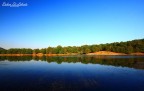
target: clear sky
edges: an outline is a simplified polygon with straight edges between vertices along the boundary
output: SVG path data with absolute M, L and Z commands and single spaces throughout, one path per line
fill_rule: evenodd
M 124 41 L 144 38 L 144 0 L 1 0 L 0 3 L 0 47 L 7 48 L 46 48 L 50 46 L 54 47 L 58 45 L 67 46 L 78 46 L 87 44 L 89 45 L 94 44 L 107 43 Z M 16 2 L 17 3 L 21 2 L 29 5 L 25 7 L 7 7 L 2 6 L 3 2 L 10 3 Z

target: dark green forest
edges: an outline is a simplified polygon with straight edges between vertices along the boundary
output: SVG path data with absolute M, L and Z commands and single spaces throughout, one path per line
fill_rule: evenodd
M 39 53 L 48 54 L 73 54 L 71 53 L 84 54 L 91 53 L 101 51 L 108 51 L 122 53 L 130 54 L 131 53 L 141 52 L 144 53 L 144 39 L 136 39 L 138 40 L 134 40 L 125 42 L 118 42 L 110 43 L 102 44 L 96 45 L 98 44 L 90 45 L 75 46 L 71 46 L 63 47 L 60 45 L 59 45 L 56 47 L 51 47 L 39 49 L 23 48 L 15 48 L 5 49 L 0 47 L 0 54 L 35 54 Z

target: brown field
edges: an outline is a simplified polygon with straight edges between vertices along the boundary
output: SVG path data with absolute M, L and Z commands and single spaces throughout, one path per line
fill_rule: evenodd
M 124 53 L 119 53 L 108 51 L 98 51 L 100 52 L 90 53 L 86 55 L 128 55 Z

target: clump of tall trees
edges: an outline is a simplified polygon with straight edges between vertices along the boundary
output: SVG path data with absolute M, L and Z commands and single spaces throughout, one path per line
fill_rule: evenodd
M 39 49 L 22 48 L 16 48 L 4 49 L 0 47 L 0 54 L 35 54 L 39 53 L 48 54 L 73 54 L 71 53 L 84 54 L 91 53 L 101 51 L 107 51 L 116 52 L 129 54 L 132 53 L 140 52 L 144 53 L 144 39 L 137 39 L 139 40 L 135 40 L 124 42 L 117 42 L 104 44 L 94 45 L 89 45 L 75 46 L 71 46 L 63 47 L 60 45 L 59 45 L 56 47 L 51 47 Z

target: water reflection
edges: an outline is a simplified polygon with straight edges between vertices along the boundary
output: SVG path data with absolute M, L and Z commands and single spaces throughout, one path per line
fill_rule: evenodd
M 74 56 L 52 57 L 47 57 L 43 56 L 43 57 L 22 56 L 20 57 L 0 57 L 0 91 L 143 91 L 144 89 L 144 64 L 143 66 L 144 61 L 144 57 L 142 56 L 77 56 L 79 57 Z
M 6 60 L 11 61 L 29 61 L 33 60 L 38 61 L 47 61 L 48 63 L 55 62 L 58 64 L 61 64 L 62 62 L 71 63 L 75 63 L 79 62 L 83 64 L 94 64 L 109 65 L 116 66 L 127 67 L 139 69 L 144 69 L 144 56 L 63 56 L 59 57 L 61 56 L 50 57 L 44 56 L 40 57 L 36 56 L 14 56 L 16 57 L 12 56 L 0 56 L 0 61 Z

